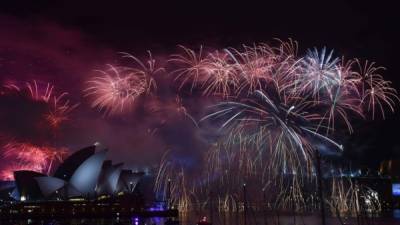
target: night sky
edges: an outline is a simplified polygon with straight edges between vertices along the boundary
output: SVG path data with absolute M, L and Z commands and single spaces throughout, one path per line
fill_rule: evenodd
M 70 120 L 60 129 L 55 137 L 48 138 L 42 131 L 32 134 L 25 132 L 30 127 L 19 118 L 29 119 L 35 113 L 29 113 L 29 107 L 22 113 L 14 115 L 15 127 L 1 118 L 0 134 L 39 143 L 51 141 L 51 145 L 62 146 L 75 150 L 98 141 L 111 149 L 109 157 L 116 161 L 121 161 L 132 167 L 154 165 L 158 163 L 162 154 L 168 149 L 175 149 L 183 162 L 195 164 L 199 152 L 209 145 L 208 133 L 194 128 L 191 121 L 175 112 L 175 94 L 171 87 L 160 88 L 161 98 L 141 101 L 133 112 L 117 117 L 105 117 L 102 113 L 91 108 L 87 98 L 83 97 L 82 91 L 85 82 L 95 69 L 104 69 L 104 64 L 118 62 L 118 52 L 128 52 L 139 57 L 145 57 L 149 49 L 156 58 L 162 60 L 177 51 L 177 45 L 182 44 L 193 48 L 203 45 L 213 48 L 238 47 L 242 44 L 250 44 L 260 42 L 272 42 L 274 38 L 286 39 L 292 38 L 298 41 L 300 55 L 308 48 L 324 46 L 347 58 L 367 59 L 387 68 L 383 74 L 386 79 L 392 81 L 395 88 L 400 91 L 400 79 L 398 75 L 400 30 L 398 24 L 400 17 L 396 3 L 349 3 L 345 1 L 330 1 L 323 3 L 296 1 L 297 3 L 279 1 L 262 3 L 206 3 L 202 1 L 188 1 L 181 3 L 173 1 L 138 3 L 134 1 L 81 1 L 74 3 L 70 1 L 1 1 L 0 6 L 0 84 L 10 81 L 21 82 L 36 80 L 53 83 L 59 91 L 67 91 L 72 102 L 81 104 L 71 114 Z M 398 106 L 395 114 L 388 113 L 385 122 L 379 118 L 372 122 L 362 121 L 353 125 L 356 131 L 352 136 L 344 135 L 340 137 L 346 148 L 345 156 L 359 163 L 374 167 L 382 159 L 399 157 L 398 129 L 400 116 Z M 204 112 L 205 101 L 188 97 L 182 101 L 196 120 L 200 119 Z M 0 110 L 15 107 L 21 102 L 5 104 L 3 100 L 0 104 Z M 161 108 L 150 113 L 148 108 L 154 106 Z

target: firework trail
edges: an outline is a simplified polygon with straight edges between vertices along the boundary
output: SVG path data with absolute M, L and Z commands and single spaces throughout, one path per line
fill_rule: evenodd
M 187 183 L 191 181 L 186 179 L 185 172 L 183 168 L 175 163 L 173 163 L 169 157 L 169 152 L 167 151 L 163 156 L 161 160 L 160 167 L 157 174 L 155 182 L 154 191 L 157 193 L 163 193 L 166 197 L 169 190 L 170 199 L 169 199 L 171 206 L 176 206 L 179 210 L 184 211 L 188 211 L 195 199 L 194 192 L 191 188 L 193 187 L 193 184 Z
M 181 55 L 173 55 L 169 61 L 178 65 L 178 69 L 172 72 L 176 74 L 175 81 L 180 82 L 179 89 L 182 89 L 186 84 L 190 84 L 190 90 L 193 91 L 196 87 L 202 90 L 203 95 L 208 96 L 212 95 L 217 96 L 222 96 L 223 98 L 227 98 L 235 88 L 239 85 L 237 77 L 237 71 L 236 64 L 226 52 L 221 52 L 217 51 L 210 53 L 205 56 L 202 55 L 202 47 L 198 54 L 193 50 L 180 46 L 185 53 Z
M 146 102 L 146 109 L 152 114 L 157 115 L 157 118 L 162 118 L 160 123 L 164 124 L 169 120 L 174 120 L 170 118 L 178 115 L 190 120 L 197 129 L 199 127 L 198 126 L 197 122 L 193 116 L 189 113 L 187 107 L 184 106 L 182 98 L 178 95 L 176 95 L 174 100 L 170 99 L 166 100 L 154 99 L 154 101 L 150 101 Z
M 339 58 L 333 58 L 333 50 L 326 54 L 326 49 L 325 47 L 319 52 L 316 48 L 313 50 L 309 50 L 306 56 L 300 61 L 302 70 L 296 79 L 297 85 L 300 89 L 304 89 L 304 91 L 312 93 L 313 96 L 318 96 L 318 94 L 325 91 L 332 95 L 332 91 L 331 88 L 338 86 L 342 80 L 340 70 L 338 66 Z
M 361 91 L 362 97 L 361 101 L 363 105 L 367 112 L 372 112 L 372 119 L 375 119 L 377 111 L 380 113 L 383 118 L 385 118 L 385 105 L 394 113 L 394 107 L 399 98 L 395 89 L 390 86 L 392 82 L 384 80 L 383 76 L 378 71 L 385 69 L 382 67 L 375 67 L 375 63 L 370 63 L 369 64 L 367 60 L 363 65 L 359 60 L 356 60 L 359 70 L 358 74 L 363 82 Z
M 48 174 L 52 171 L 54 164 L 62 162 L 67 155 L 68 151 L 64 148 L 55 148 L 47 146 L 38 146 L 28 143 L 24 143 L 11 141 L 3 146 L 1 154 L 2 161 L 8 160 L 12 160 L 14 163 L 7 165 L 4 169 L 3 167 L 0 175 L 0 179 L 5 180 L 14 180 L 13 173 L 14 171 L 23 170 L 29 170 L 43 173 Z
M 61 94 L 57 95 L 54 90 L 55 86 L 49 83 L 46 84 L 40 83 L 35 80 L 31 82 L 26 82 L 25 85 L 19 85 L 11 83 L 7 84 L 3 86 L 9 93 L 14 91 L 23 94 L 26 92 L 28 93 L 28 97 L 33 101 L 40 103 L 45 103 L 49 108 L 47 113 L 43 116 L 50 126 L 54 128 L 54 129 L 59 128 L 62 123 L 69 120 L 69 114 L 80 104 L 71 104 L 67 98 L 68 94 L 67 92 L 62 92 Z
M 313 136 L 328 141 L 339 147 L 340 145 L 324 136 L 321 137 L 314 132 L 310 122 L 320 117 L 313 114 L 307 115 L 300 112 L 305 103 L 297 100 L 286 100 L 289 105 L 276 104 L 264 92 L 258 91 L 255 99 L 247 99 L 243 102 L 228 102 L 217 104 L 221 109 L 203 118 L 203 120 L 222 116 L 229 116 L 220 128 L 226 128 L 237 120 L 237 125 L 232 128 L 233 133 L 232 138 L 240 137 L 240 142 L 246 139 L 250 143 L 255 143 L 260 146 L 274 146 L 271 152 L 272 164 L 272 168 L 296 171 L 298 167 L 304 167 L 303 162 L 308 162 L 308 166 L 311 166 L 310 159 L 312 150 L 310 140 L 308 136 Z M 264 141 L 268 143 L 256 143 L 257 140 Z
M 118 66 L 108 65 L 108 69 L 102 71 L 98 70 L 99 75 L 87 81 L 87 87 L 84 91 L 86 96 L 92 97 L 92 101 L 91 106 L 98 109 L 106 114 L 119 114 L 131 111 L 137 99 L 144 94 L 149 94 L 155 91 L 157 87 L 154 76 L 165 69 L 156 67 L 156 62 L 152 57 L 151 53 L 149 51 L 149 58 L 145 64 L 137 58 L 127 53 L 122 53 L 122 57 L 130 59 L 138 66 L 136 67 Z
M 382 209 L 381 201 L 377 192 L 371 188 L 363 185 L 360 185 L 352 181 L 351 179 L 343 177 L 334 177 L 331 182 L 330 193 L 329 199 L 327 200 L 332 214 L 340 217 L 355 216 L 359 215 L 363 211 L 375 214 L 379 214 Z
M 173 62 L 179 65 L 179 68 L 174 71 L 175 75 L 176 73 L 175 81 L 181 81 L 179 89 L 183 88 L 187 84 L 191 84 L 191 92 L 197 85 L 201 84 L 199 79 L 203 80 L 202 76 L 205 74 L 207 75 L 204 70 L 209 64 L 208 59 L 203 56 L 203 50 L 201 46 L 198 54 L 193 50 L 183 46 L 179 46 L 184 52 L 184 54 L 176 54 L 171 56 L 170 62 Z

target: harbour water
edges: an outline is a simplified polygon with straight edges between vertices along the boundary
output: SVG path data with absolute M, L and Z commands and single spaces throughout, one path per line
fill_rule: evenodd
M 212 220 L 212 225 L 321 225 L 321 218 L 317 215 L 266 215 L 248 215 L 245 221 L 243 214 L 227 213 L 229 214 L 215 214 L 210 219 L 208 214 L 207 221 Z M 0 225 L 161 225 L 168 224 L 168 218 L 152 217 L 154 218 L 144 218 L 132 217 L 130 218 L 122 218 L 94 219 L 84 218 L 33 220 L 32 219 L 16 220 L 0 221 Z M 327 225 L 393 225 L 400 224 L 400 218 L 396 218 L 398 212 L 395 211 L 393 216 L 368 218 L 342 218 L 342 222 L 338 218 L 330 217 L 327 218 Z M 190 214 L 180 215 L 179 220 L 179 225 L 194 225 L 205 216 L 197 213 L 188 213 Z

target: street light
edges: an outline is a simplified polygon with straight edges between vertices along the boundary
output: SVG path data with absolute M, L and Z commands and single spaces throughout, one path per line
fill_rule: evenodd
M 320 152 L 317 150 L 315 150 L 316 165 L 317 173 L 318 192 L 318 193 L 320 201 L 320 207 L 321 219 L 322 225 L 326 225 L 325 210 L 324 204 L 323 187 L 321 168 L 321 159 Z
M 246 187 L 246 183 L 243 183 L 243 193 L 244 209 L 244 225 L 247 225 L 247 200 Z

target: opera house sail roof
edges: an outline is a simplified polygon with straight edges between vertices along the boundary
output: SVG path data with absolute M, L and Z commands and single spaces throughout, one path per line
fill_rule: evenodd
M 69 181 L 75 171 L 84 161 L 95 153 L 96 148 L 97 147 L 93 145 L 82 149 L 74 153 L 64 161 L 64 163 L 59 166 L 54 175 L 54 177 L 55 177 Z
M 110 160 L 105 161 L 107 150 L 96 151 L 96 146 L 94 145 L 82 149 L 69 156 L 57 169 L 53 176 L 50 176 L 32 171 L 14 171 L 15 184 L 15 188 L 9 196 L 16 200 L 27 201 L 59 199 L 66 199 L 76 197 L 90 199 L 102 195 L 112 196 L 122 192 L 132 193 L 135 189 L 144 173 L 136 173 L 130 170 L 122 170 L 123 163 L 113 165 Z
M 39 187 L 35 179 L 35 178 L 39 177 L 43 177 L 46 175 L 32 171 L 16 171 L 14 172 L 15 184 L 16 182 L 17 196 L 21 198 L 20 199 L 21 201 L 30 200 L 38 200 L 42 198 L 43 197 Z
M 94 194 L 97 183 L 101 170 L 104 159 L 105 161 L 106 151 L 102 151 L 95 154 L 90 157 L 81 164 L 76 170 L 69 181 L 69 185 L 75 188 L 81 193 L 85 196 L 88 195 Z

